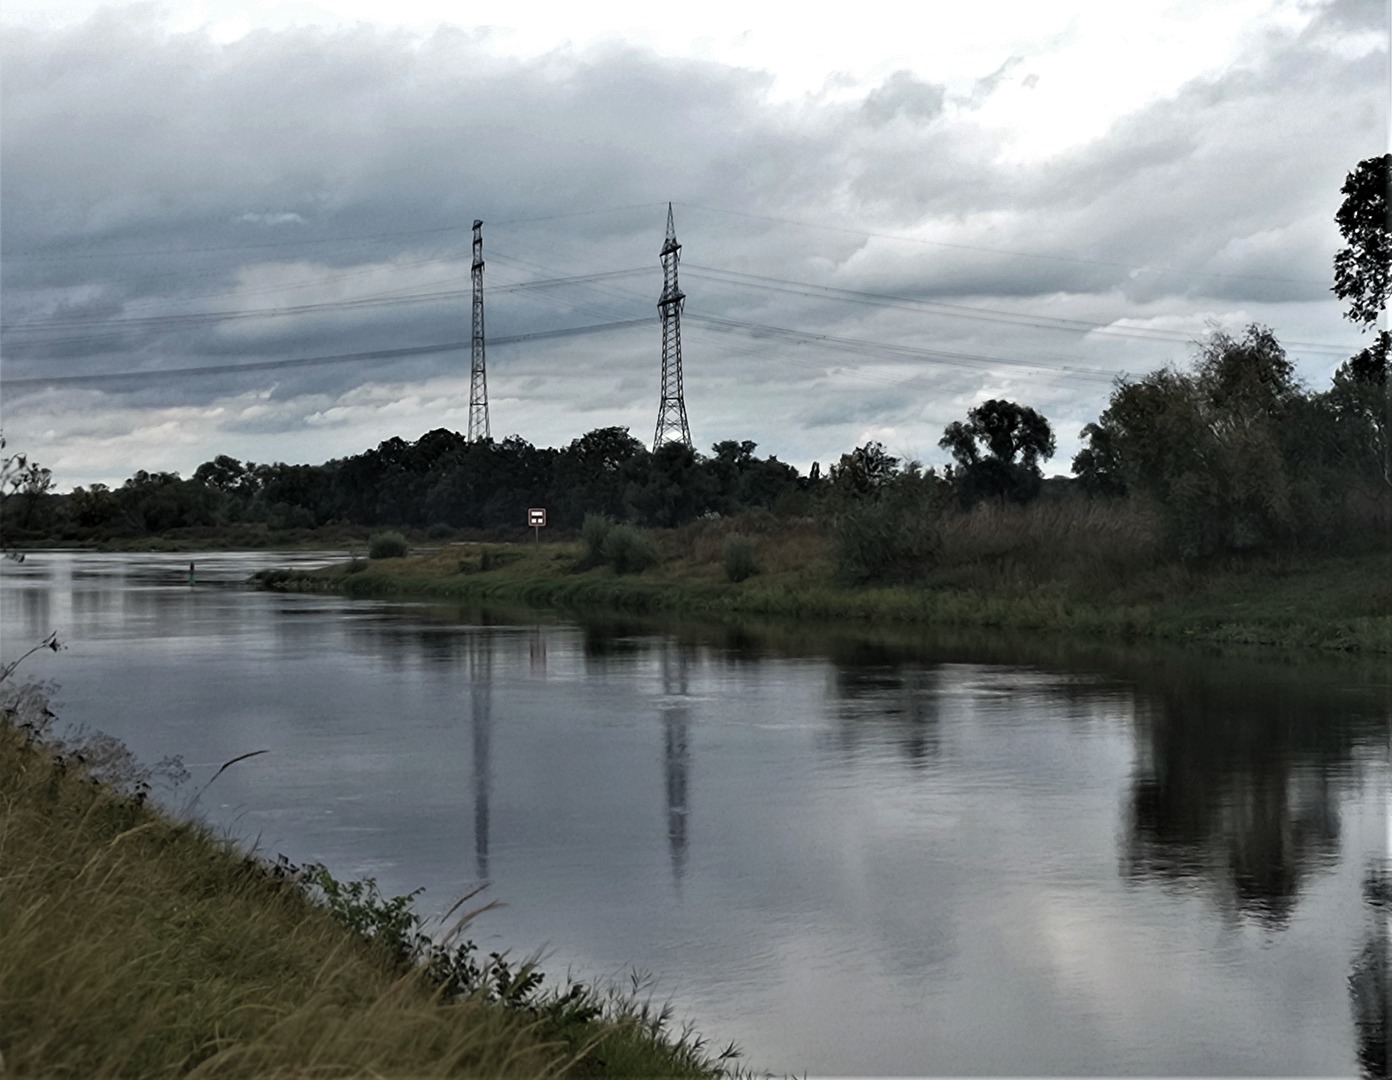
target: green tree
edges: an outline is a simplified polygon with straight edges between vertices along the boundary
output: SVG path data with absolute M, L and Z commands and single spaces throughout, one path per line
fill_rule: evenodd
M 834 492 L 845 498 L 862 498 L 873 495 L 890 483 L 899 468 L 899 459 L 889 454 L 879 442 L 871 441 L 840 457 L 839 461 L 830 467 L 830 481 Z
M 69 497 L 69 512 L 74 523 L 81 528 L 95 529 L 110 525 L 120 512 L 120 508 L 115 497 L 105 484 L 93 483 L 89 488 L 75 487 Z
M 1347 477 L 1363 485 L 1368 492 L 1379 491 L 1384 500 L 1392 489 L 1392 386 L 1386 378 L 1385 360 L 1380 377 L 1358 369 L 1352 360 L 1344 363 L 1334 374 L 1330 388 L 1320 398 L 1320 403 L 1330 418 L 1324 446 Z
M 718 509 L 725 514 L 757 507 L 771 508 L 783 493 L 798 490 L 797 470 L 771 455 L 765 460 L 754 455 L 758 444 L 749 440 L 740 441 L 726 440 L 712 446 L 714 456 L 705 462 L 718 490 Z
M 227 494 L 246 491 L 255 487 L 256 466 L 250 463 L 244 464 L 240 461 L 227 455 L 219 455 L 210 461 L 204 463 L 195 470 L 192 479 L 197 482 L 217 488 Z
M 1392 281 L 1392 209 L 1389 205 L 1389 185 L 1392 181 L 1392 153 L 1361 161 L 1340 190 L 1345 197 L 1335 218 L 1347 245 L 1334 258 L 1334 293 L 1349 304 L 1345 314 L 1349 320 L 1368 330 L 1386 313 Z M 1344 363 L 1335 375 L 1327 402 L 1341 431 L 1340 448 L 1360 461 L 1360 476 L 1376 475 L 1384 489 L 1392 490 L 1392 379 L 1388 379 L 1392 335 L 1384 324 L 1372 343 Z
M 620 521 L 628 515 L 627 493 L 635 475 L 644 471 L 648 456 L 647 448 L 624 427 L 614 426 L 593 430 L 574 440 L 557 454 L 551 466 L 554 495 L 549 501 L 556 512 L 557 523 L 574 525 L 591 513 L 602 513 Z
M 1386 309 L 1392 281 L 1392 220 L 1389 216 L 1389 184 L 1392 180 L 1392 153 L 1361 161 L 1340 190 L 1345 198 L 1336 215 L 1336 222 L 1348 246 L 1336 253 L 1334 260 L 1334 293 L 1349 304 L 1345 317 L 1366 328 L 1373 326 Z
M 35 516 L 44 500 L 51 490 L 53 482 L 51 470 L 30 459 L 25 453 L 0 457 L 0 504 L 9 509 L 18 503 L 20 514 L 19 528 L 28 529 L 35 521 Z M 0 437 L 0 452 L 5 447 L 5 441 Z
M 1071 468 L 1083 490 L 1091 496 L 1122 497 L 1128 492 L 1117 447 L 1114 430 L 1096 423 L 1088 423 L 1079 434 L 1085 444 L 1072 461 Z
M 219 524 L 223 497 L 217 489 L 191 480 L 182 480 L 177 472 L 150 472 L 139 470 L 114 494 L 130 525 L 149 533 L 158 534 L 171 529 Z
M 1038 493 L 1042 478 L 1040 462 L 1053 456 L 1056 445 L 1054 434 L 1046 418 L 1032 408 L 1005 400 L 991 399 L 969 410 L 966 422 L 956 421 L 946 427 L 938 445 L 951 453 L 956 463 L 954 478 L 962 502 L 968 506 L 988 497 L 1028 501 Z
M 1299 517 L 1290 464 L 1293 433 L 1287 419 L 1303 398 L 1283 349 L 1268 328 L 1253 324 L 1239 340 L 1217 331 L 1202 348 L 1190 372 L 1164 368 L 1136 381 L 1120 380 L 1091 437 L 1092 444 L 1109 448 L 1109 466 L 1129 491 L 1152 500 L 1162 513 L 1172 545 L 1180 555 L 1197 556 L 1259 547 L 1293 536 Z
M 625 500 L 642 523 L 650 526 L 671 527 L 694 519 L 714 509 L 719 500 L 716 477 L 707 469 L 705 460 L 693 450 L 681 443 L 668 442 L 647 455 L 633 459 L 623 471 L 629 477 Z

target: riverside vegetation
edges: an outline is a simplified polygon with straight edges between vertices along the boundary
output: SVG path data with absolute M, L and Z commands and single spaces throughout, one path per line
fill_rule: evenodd
M 477 957 L 473 943 L 458 938 L 467 916 L 441 937 L 428 936 L 408 897 L 383 898 L 372 881 L 339 883 L 323 867 L 268 863 L 195 823 L 174 818 L 148 798 L 153 785 L 180 778 L 177 760 L 142 769 L 117 741 L 100 735 L 58 740 L 40 687 L 6 689 L 0 714 L 0 1075 L 174 1077 L 719 1076 L 734 1068 L 735 1047 L 715 1055 L 688 1029 L 672 1029 L 670 1009 L 643 999 L 640 979 L 624 992 L 573 983 L 549 989 L 534 963 Z
M 1164 639 L 1392 653 L 1392 552 L 1384 548 L 1310 554 L 1282 552 L 1192 564 L 1165 558 L 1157 512 L 1133 503 L 1041 500 L 1027 505 L 993 504 L 916 519 L 906 536 L 893 532 L 895 511 L 878 507 L 869 525 L 858 518 L 828 530 L 814 520 L 788 522 L 767 514 L 699 521 L 673 530 L 638 530 L 591 518 L 580 541 L 449 544 L 400 559 L 354 560 L 316 571 L 267 570 L 255 577 L 264 589 L 339 592 L 354 596 L 404 596 L 714 615 L 782 615 L 884 626 L 921 624 L 1066 632 L 1102 639 Z

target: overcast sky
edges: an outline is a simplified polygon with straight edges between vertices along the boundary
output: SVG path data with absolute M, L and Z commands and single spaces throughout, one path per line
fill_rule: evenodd
M 1316 388 L 1362 341 L 1329 291 L 1341 183 L 1359 161 L 1388 150 L 1388 6 L 1385 0 L 1162 0 L 901 5 L 869 0 L 830 17 L 787 14 L 787 5 L 716 3 L 676 11 L 626 1 L 556 6 L 487 0 L 467 7 L 429 0 L 206 1 L 103 7 L 81 0 L 7 0 L 1 21 L 0 226 L 3 424 L 8 441 L 53 469 L 58 486 L 122 481 L 137 469 L 191 471 L 220 452 L 255 461 L 319 462 L 442 426 L 467 431 L 470 225 L 484 219 L 491 431 L 553 446 L 611 424 L 651 441 L 660 391 L 659 258 L 669 200 L 682 244 L 686 399 L 695 445 L 746 438 L 804 469 L 875 438 L 897 454 L 937 464 L 942 428 L 979 401 L 1002 396 L 1035 406 L 1053 421 L 1060 449 L 1045 471 L 1067 472 L 1079 430 L 1105 406 L 1112 377 L 1188 360 L 1207 325 L 1269 324 Z M 228 372 L 228 367 L 440 345 L 435 353 Z M 507 337 L 633 321 L 639 324 L 506 343 Z M 71 377 L 133 372 L 138 378 L 73 382 Z

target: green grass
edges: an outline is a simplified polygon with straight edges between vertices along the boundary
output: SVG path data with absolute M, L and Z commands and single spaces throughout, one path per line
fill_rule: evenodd
M 510 1006 L 483 992 L 449 993 L 417 963 L 346 925 L 299 875 L 279 871 L 195 824 L 178 821 L 143 798 L 143 784 L 112 782 L 111 756 L 48 739 L 12 711 L 0 712 L 0 1075 L 22 1077 L 196 1077 L 718 1076 L 721 1066 L 688 1031 L 672 1032 L 669 1013 L 630 994 L 586 988 L 570 996 L 539 991 Z M 348 906 L 357 914 L 385 909 L 374 893 Z
M 656 535 L 661 561 L 649 570 L 621 575 L 594 562 L 579 543 L 455 545 L 432 554 L 368 567 L 343 565 L 309 573 L 269 572 L 261 580 L 268 588 L 338 591 L 354 596 L 399 596 L 705 615 L 776 615 L 875 624 L 897 623 L 1060 632 L 1112 640 L 1189 640 L 1392 653 L 1392 553 L 1251 557 L 1197 568 L 1161 560 L 1146 520 L 1133 509 L 1000 508 L 953 518 L 944 526 L 944 558 L 913 585 L 851 587 L 837 583 L 825 540 L 812 524 L 768 526 L 748 540 L 762 572 L 736 584 L 728 581 L 723 554 L 729 535 L 750 533 L 749 522 L 703 523 Z

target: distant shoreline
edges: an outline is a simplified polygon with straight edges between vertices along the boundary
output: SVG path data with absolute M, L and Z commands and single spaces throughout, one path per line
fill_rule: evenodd
M 259 587 L 281 591 L 334 592 L 357 597 L 415 597 L 448 600 L 490 600 L 541 606 L 709 616 L 765 615 L 869 625 L 930 625 L 1060 633 L 1111 641 L 1178 641 L 1340 651 L 1376 655 L 1392 653 L 1392 554 L 1262 559 L 1196 572 L 1163 567 L 1107 597 L 1089 596 L 1086 585 L 1064 579 L 1024 579 L 887 586 L 840 586 L 816 558 L 799 568 L 753 576 L 737 584 L 725 580 L 718 563 L 676 556 L 642 572 L 621 575 L 604 566 L 586 566 L 580 543 L 460 545 L 404 558 L 349 561 L 319 570 L 264 570 L 253 578 Z

